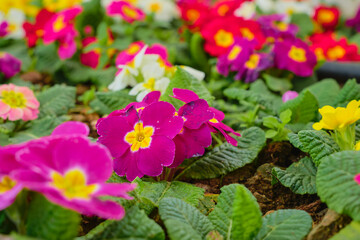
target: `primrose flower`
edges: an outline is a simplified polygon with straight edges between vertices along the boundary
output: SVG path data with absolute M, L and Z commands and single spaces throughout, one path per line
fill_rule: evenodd
M 10 78 L 15 75 L 20 71 L 21 67 L 21 61 L 10 54 L 9 53 L 1 52 L 0 53 L 0 73 L 4 74 L 5 78 Z
M 317 24 L 318 23 L 323 29 L 328 30 L 334 30 L 337 25 L 339 21 L 339 19 L 340 11 L 335 7 L 320 6 L 315 9 L 315 13 L 313 17 L 313 18 Z
M 161 174 L 164 166 L 169 166 L 173 163 L 175 154 L 175 145 L 173 139 L 180 131 L 183 127 L 183 119 L 179 116 L 175 116 L 175 109 L 170 103 L 162 102 L 156 102 L 144 107 L 139 113 L 133 106 L 123 114 L 118 116 L 114 115 L 102 119 L 97 125 L 97 131 L 100 136 L 98 141 L 107 147 L 114 158 L 114 169 L 117 174 L 121 176 L 125 175 L 129 181 L 133 181 L 137 177 L 141 177 L 145 175 L 153 176 L 157 176 Z
M 178 2 L 178 5 L 180 9 L 182 19 L 188 23 L 190 28 L 195 29 L 201 28 L 208 18 L 209 5 L 203 2 L 200 2 L 190 1 L 188 2 Z
M 274 58 L 275 64 L 277 68 L 291 71 L 299 76 L 306 77 L 313 75 L 313 70 L 317 63 L 316 55 L 310 50 L 308 45 L 304 42 L 299 39 L 291 40 L 287 39 L 287 40 L 275 42 L 274 52 L 275 56 Z
M 100 55 L 100 51 L 99 49 L 95 49 L 88 52 L 82 53 L 80 56 L 80 62 L 84 65 L 88 66 L 94 69 L 96 69 L 99 63 Z M 82 40 L 82 44 L 83 48 L 87 47 L 87 46 L 96 42 L 97 42 L 97 38 L 95 37 L 86 37 Z
M 227 142 L 235 146 L 237 145 L 237 140 L 230 136 L 228 132 L 229 132 L 237 136 L 242 136 L 238 133 L 237 133 L 231 128 L 223 123 L 221 122 L 225 119 L 225 114 L 222 112 L 214 108 L 210 107 L 207 109 L 214 114 L 214 117 L 205 123 L 209 126 L 211 131 L 215 133 L 219 131 L 223 134 Z M 192 91 L 191 90 L 174 88 L 173 91 L 174 96 L 173 97 L 177 99 L 186 103 L 189 103 L 195 101 L 199 99 L 198 95 Z
M 38 10 L 39 9 L 35 6 L 31 4 L 32 0 L 1 0 L 0 8 L 0 12 L 7 14 L 13 9 L 15 9 L 19 11 L 21 11 L 25 14 L 32 17 L 35 16 Z
M 346 23 L 347 26 L 355 28 L 357 32 L 360 32 L 360 8 L 358 8 L 356 15 L 352 18 L 347 20 Z
M 91 143 L 85 136 L 77 135 L 55 134 L 50 137 L 32 141 L 27 144 L 26 148 L 22 150 L 16 155 L 18 162 L 26 166 L 26 169 L 15 171 L 14 178 L 23 184 L 26 188 L 41 193 L 49 200 L 54 203 L 79 212 L 86 215 L 97 215 L 103 218 L 120 219 L 124 216 L 124 209 L 119 205 L 112 201 L 104 201 L 100 200 L 100 196 L 115 196 L 127 199 L 133 199 L 126 193 L 135 189 L 135 185 L 127 183 L 119 184 L 108 184 L 106 182 L 112 173 L 112 159 L 107 149 L 103 146 L 96 143 Z
M 137 95 L 137 98 L 136 98 L 138 102 L 141 102 L 145 96 L 149 93 L 153 91 L 159 91 L 162 93 L 164 93 L 168 86 L 170 82 L 170 78 L 163 77 L 157 80 L 153 77 L 149 77 L 145 82 L 135 85 L 133 89 L 129 92 L 129 95 Z
M 260 24 L 256 21 L 250 20 L 244 20 L 240 18 L 234 18 L 237 20 L 236 22 L 240 31 L 240 36 L 246 39 L 251 43 L 254 45 L 257 50 L 261 49 L 266 39 L 265 38 L 261 29 L 261 28 Z
M 241 6 L 243 1 L 231 0 L 224 0 L 220 1 L 217 1 L 215 4 L 212 8 L 211 14 L 215 16 L 213 17 L 221 17 L 230 16 L 234 16 L 234 12 Z
M 22 26 L 25 21 L 26 17 L 23 11 L 14 8 L 9 10 L 5 16 L 1 11 L 0 14 L 0 22 L 2 26 L 3 30 L 1 30 L 6 32 L 5 36 L 8 38 L 19 39 L 20 39 L 24 37 L 24 30 Z M 6 30 L 5 28 L 6 25 Z
M 271 42 L 277 39 L 282 39 L 290 37 L 294 38 L 297 32 L 298 32 L 298 28 L 296 25 L 292 24 L 286 23 L 286 15 L 284 14 L 271 14 L 273 15 L 268 15 L 260 16 L 257 20 L 261 26 L 265 36 L 267 37 L 267 40 Z
M 360 101 L 353 100 L 345 107 L 347 108 L 341 107 L 334 108 L 327 105 L 318 110 L 322 116 L 322 119 L 318 122 L 313 124 L 313 128 L 316 130 L 326 129 L 329 130 L 335 130 L 342 129 L 354 123 L 360 119 Z
M 0 167 L 1 165 L 0 172 L 0 210 L 4 209 L 11 205 L 15 200 L 15 199 L 18 194 L 23 188 L 22 184 L 18 182 L 13 178 L 12 173 L 16 170 L 22 167 L 22 165 L 16 161 L 15 157 L 15 153 L 21 149 L 25 145 L 15 145 L 3 147 L 0 147 Z
M 30 89 L 26 87 L 19 87 L 12 84 L 6 85 L 0 85 L 0 117 L 4 119 L 9 119 L 10 121 L 14 121 L 22 119 L 24 121 L 34 120 L 38 117 L 39 109 L 39 103 Z
M 127 22 L 131 23 L 134 21 L 140 21 L 145 19 L 145 15 L 143 11 L 142 10 L 137 8 L 133 5 L 130 3 L 126 1 L 114 1 L 109 5 L 107 6 L 106 11 L 109 16 L 116 16 L 118 15 Z
M 354 177 L 354 181 L 360 185 L 360 174 L 358 174 Z
M 82 0 L 55 0 L 57 1 L 51 0 L 43 0 L 43 4 L 46 9 L 53 12 L 71 8 L 82 3 Z
M 179 15 L 178 9 L 173 1 L 165 0 L 140 0 L 142 1 L 138 1 L 137 6 L 142 9 L 145 13 L 150 14 L 154 14 L 154 19 L 157 21 L 165 22 L 169 22 L 175 18 Z
M 237 73 L 235 77 L 236 80 L 244 79 L 244 82 L 247 83 L 255 81 L 258 77 L 260 72 L 271 67 L 274 64 L 270 55 L 265 53 L 257 53 L 253 52 L 249 57 L 243 64 L 242 66 L 237 69 Z M 239 64 L 238 62 L 237 65 Z
M 284 103 L 297 97 L 298 97 L 299 94 L 295 91 L 288 91 L 284 93 L 282 97 L 282 100 Z
M 240 6 L 234 11 L 234 15 L 237 17 L 241 17 L 247 20 L 252 18 L 255 16 L 256 12 L 256 6 L 255 2 L 251 1 L 246 1 L 248 2 L 242 2 Z

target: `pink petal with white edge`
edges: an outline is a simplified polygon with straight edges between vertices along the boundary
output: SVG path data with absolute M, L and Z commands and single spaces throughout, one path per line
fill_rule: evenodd
M 36 109 L 37 108 L 41 105 L 40 104 L 36 99 L 27 99 L 26 106 L 32 108 Z
M 8 113 L 8 117 L 10 121 L 14 121 L 22 119 L 24 114 L 22 109 L 20 108 L 12 108 Z
M 87 124 L 81 122 L 73 121 L 70 121 L 63 123 L 56 127 L 53 131 L 51 135 L 73 135 L 71 134 L 79 135 L 88 136 L 90 131 L 90 130 Z
M 0 100 L 0 115 L 8 113 L 10 110 L 11 109 L 9 105 L 6 104 Z

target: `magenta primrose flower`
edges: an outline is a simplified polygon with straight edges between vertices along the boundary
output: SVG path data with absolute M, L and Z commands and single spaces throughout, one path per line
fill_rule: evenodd
M 357 174 L 354 178 L 355 182 L 359 184 L 360 186 L 360 174 Z
M 8 146 L 0 149 L 0 163 L 6 162 L 1 167 L 6 166 L 4 172 L 0 172 L 2 179 L 0 186 L 0 198 L 9 199 L 7 205 L 3 204 L 0 209 L 7 207 L 11 202 L 22 187 L 41 193 L 49 200 L 54 203 L 79 212 L 86 215 L 97 215 L 104 218 L 115 219 L 121 219 L 125 213 L 123 207 L 112 201 L 104 201 L 99 198 L 102 196 L 112 196 L 121 197 L 127 199 L 132 199 L 127 193 L 135 188 L 136 184 L 124 183 L 120 184 L 114 183 L 106 183 L 112 173 L 112 166 L 113 162 L 109 151 L 103 146 L 99 144 L 90 142 L 86 136 L 90 130 L 83 123 L 73 122 L 67 122 L 57 127 L 51 136 L 46 137 L 28 142 L 20 146 Z
M 114 1 L 110 3 L 106 9 L 107 14 L 110 16 L 116 16 L 118 15 L 127 22 L 131 23 L 134 21 L 139 21 L 144 20 L 146 16 L 144 12 L 130 3 L 126 1 Z
M 273 41 L 277 39 L 294 38 L 298 31 L 298 27 L 297 26 L 293 24 L 289 24 L 285 22 L 286 18 L 286 14 L 271 14 L 273 15 L 268 15 L 260 16 L 257 20 L 260 24 L 263 31 L 263 32 L 268 39 L 268 41 L 271 37 Z
M 155 102 L 138 110 L 134 106 L 129 108 L 125 113 L 118 112 L 119 116 L 111 115 L 99 121 L 97 125 L 97 130 L 100 137 L 97 141 L 108 147 L 114 159 L 114 169 L 117 174 L 121 176 L 125 175 L 129 181 L 133 181 L 137 177 L 141 177 L 145 175 L 152 176 L 157 176 L 161 174 L 163 170 L 163 166 L 169 166 L 173 163 L 175 154 L 175 145 L 173 139 L 180 131 L 183 127 L 183 119 L 179 116 L 175 116 L 175 109 L 170 103 L 164 102 Z
M 4 74 L 5 78 L 10 78 L 15 75 L 20 71 L 21 67 L 21 61 L 10 54 L 5 52 L 1 52 L 0 50 L 0 73 Z
M 282 100 L 284 103 L 295 98 L 299 95 L 296 91 L 288 91 L 284 93 L 282 97 Z
M 309 47 L 306 43 L 299 39 L 289 40 L 291 39 L 287 39 L 282 41 L 275 41 L 274 52 L 275 57 L 274 58 L 275 66 L 280 69 L 288 70 L 299 76 L 304 77 L 312 76 L 314 68 L 317 64 L 317 60 L 316 56 L 313 51 L 311 51 Z
M 40 105 L 33 93 L 29 88 L 16 86 L 12 84 L 5 85 L 0 85 L 0 117 L 4 119 L 9 119 L 10 121 L 14 121 L 22 119 L 24 121 L 35 120 L 38 116 L 39 111 L 38 109 Z

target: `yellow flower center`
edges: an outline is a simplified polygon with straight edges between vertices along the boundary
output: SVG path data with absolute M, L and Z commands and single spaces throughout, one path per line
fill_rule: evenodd
M 215 118 L 213 118 L 209 120 L 209 122 L 214 123 L 219 123 L 219 121 Z
M 286 31 L 288 28 L 288 24 L 287 24 L 283 22 L 282 22 L 275 23 L 276 26 L 278 30 L 282 31 Z
M 13 32 L 16 31 L 17 27 L 15 24 L 9 24 L 7 28 L 8 33 L 9 32 Z
M 323 60 L 325 59 L 324 52 L 322 48 L 316 48 L 314 51 L 315 54 L 318 60 Z
M 346 51 L 343 47 L 339 46 L 335 46 L 335 47 L 328 49 L 327 54 L 330 60 L 336 60 L 341 58 L 345 56 L 346 52 Z
M 2 194 L 6 192 L 11 190 L 16 184 L 16 182 L 9 177 L 7 176 L 5 176 L 1 179 L 0 184 L 0 194 Z
M 152 3 L 150 6 L 150 11 L 155 13 L 161 10 L 161 5 L 158 3 Z
M 138 14 L 137 11 L 125 5 L 125 6 L 122 7 L 122 12 L 123 10 L 124 15 L 128 16 L 130 18 L 134 19 L 138 18 Z
M 153 132 L 154 134 L 154 128 L 150 126 L 148 126 L 144 127 L 142 122 L 140 122 L 135 125 L 134 130 L 126 134 L 125 139 L 125 141 L 131 145 L 131 151 L 134 152 L 138 151 L 141 147 L 143 149 L 149 147 L 151 143 Z
M 215 34 L 214 38 L 216 45 L 226 48 L 230 46 L 234 43 L 234 39 L 233 34 L 222 29 L 221 29 Z
M 37 31 L 35 32 L 37 37 L 42 37 L 44 34 L 44 30 L 40 29 L 37 29 L 39 30 L 35 30 Z
M 305 62 L 306 62 L 307 58 L 306 57 L 306 52 L 303 48 L 299 48 L 294 46 L 292 46 L 288 54 L 289 58 L 290 58 L 295 61 L 300 63 Z
M 6 57 L 5 56 L 5 52 L 0 52 L 0 58 Z
M 154 91 L 155 89 L 155 78 L 150 78 L 147 82 L 143 84 L 143 88 L 144 87 L 150 90 L 150 91 Z
M 59 32 L 60 31 L 66 26 L 64 20 L 64 16 L 60 15 L 55 21 L 53 25 L 53 28 L 55 32 Z
M 317 18 L 319 23 L 332 23 L 330 22 L 334 21 L 335 17 L 334 13 L 330 10 L 324 9 L 320 10 L 319 9 L 318 16 Z
M 139 51 L 140 50 L 140 46 L 137 44 L 132 44 L 126 51 L 129 55 L 133 55 Z
M 245 64 L 246 68 L 250 69 L 254 69 L 258 66 L 260 59 L 260 55 L 258 54 L 252 54 L 249 59 Z
M 200 16 L 200 15 L 199 11 L 198 11 L 194 9 L 189 9 L 186 14 L 186 15 L 189 20 L 189 21 L 194 22 L 198 20 Z
M 243 37 L 251 41 L 252 40 L 253 40 L 255 36 L 254 36 L 253 32 L 252 32 L 247 28 L 240 28 L 240 31 Z
M 77 169 L 74 169 L 66 172 L 64 176 L 57 172 L 53 172 L 51 175 L 52 181 L 51 185 L 61 192 L 66 198 L 71 199 L 89 199 L 91 194 L 95 192 L 98 188 L 97 184 L 93 184 L 87 185 L 86 180 L 85 174 L 81 171 Z
M 233 47 L 228 56 L 228 60 L 231 61 L 237 58 L 240 53 L 241 53 L 242 49 L 242 47 L 236 45 L 236 46 Z
M 26 103 L 27 101 L 25 97 L 22 92 L 8 91 L 3 91 L 1 94 L 0 98 L 4 103 L 8 105 L 12 108 L 24 108 L 26 107 Z
M 229 6 L 225 4 L 224 4 L 218 8 L 218 14 L 221 16 L 225 16 L 226 14 L 229 10 Z

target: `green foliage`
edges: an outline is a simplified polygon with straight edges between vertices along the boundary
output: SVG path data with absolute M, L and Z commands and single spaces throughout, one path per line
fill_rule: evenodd
M 196 230 L 192 228 L 192 226 L 187 223 L 184 222 L 176 219 L 168 219 L 164 221 L 165 226 L 170 239 L 173 240 L 201 240 L 203 239 L 200 234 Z
M 278 78 L 267 74 L 263 74 L 263 76 L 265 80 L 267 85 L 272 91 L 279 92 L 282 94 L 283 94 L 287 91 L 291 90 L 292 89 L 292 85 L 290 81 L 288 79 L 284 78 Z
M 299 194 L 316 194 L 316 174 L 317 170 L 313 162 L 310 157 L 306 157 L 297 162 L 293 163 L 291 166 L 284 170 L 277 167 L 272 168 L 272 173 L 276 180 L 280 181 L 282 185 L 290 188 L 294 193 Z
M 291 15 L 291 22 L 299 27 L 299 32 L 298 30 L 297 36 L 301 38 L 304 38 L 312 34 L 315 28 L 312 20 L 308 14 L 304 13 L 295 13 Z
M 20 39 L 22 40 L 12 40 L 9 45 L 8 43 L 6 46 L 0 46 L 2 52 L 6 52 L 21 60 L 21 70 L 24 71 L 28 70 L 31 64 L 31 60 L 32 61 L 28 53 L 28 49 L 24 39 Z M 1 80 L 1 76 L 0 78 Z
M 46 116 L 53 116 L 53 117 L 62 115 L 67 114 L 69 109 L 75 106 L 75 101 L 76 91 L 75 87 L 66 86 L 62 85 L 56 85 L 52 87 L 45 90 L 37 95 L 37 98 L 40 103 L 40 111 L 39 118 Z
M 360 174 L 360 152 L 352 151 L 341 151 L 343 152 L 336 153 L 324 158 L 318 168 L 316 179 L 316 183 L 318 194 L 322 201 L 326 203 L 330 209 L 332 209 L 339 213 L 348 215 L 358 222 L 360 219 L 360 197 L 359 199 L 360 191 L 360 186 L 354 180 L 355 175 Z
M 177 198 L 164 198 L 159 205 L 159 212 L 160 216 L 163 221 L 174 220 L 184 223 L 183 225 L 179 225 L 174 229 L 170 229 L 175 226 L 174 222 L 167 224 L 169 232 L 179 232 L 181 227 L 185 232 L 187 228 L 188 229 L 192 229 L 197 233 L 203 238 L 214 228 L 212 224 L 209 219 L 198 210 L 194 207 Z
M 98 112 L 100 114 L 108 114 L 112 112 L 113 111 L 121 109 L 125 107 L 130 103 L 135 102 L 136 100 L 134 96 L 130 96 L 126 90 L 121 90 L 123 91 L 107 92 L 99 92 L 95 93 L 96 98 L 92 101 L 91 100 L 90 105 L 94 111 Z
M 284 126 L 291 121 L 291 117 L 292 113 L 291 110 L 288 109 L 280 113 L 280 121 L 275 117 L 271 116 L 265 117 L 263 119 L 263 125 L 266 127 L 270 128 L 270 130 L 267 130 L 265 136 L 274 140 L 275 141 L 283 141 L 288 140 L 288 135 L 291 131 Z
M 215 228 L 226 240 L 235 239 L 233 240 L 244 239 L 251 239 L 255 237 L 261 227 L 262 222 L 261 217 L 261 212 L 254 196 L 252 196 L 251 192 L 242 185 L 236 184 L 232 184 L 221 188 L 221 193 L 218 199 L 218 202 L 214 210 L 209 214 L 209 218 L 215 227 Z
M 243 166 L 254 161 L 258 154 L 265 145 L 266 140 L 264 131 L 256 127 L 248 128 L 242 133 L 242 137 L 238 138 L 238 146 L 236 147 L 228 143 L 225 143 L 215 148 L 188 166 L 183 172 L 186 177 L 198 179 L 216 178 L 217 177 L 222 176 Z
M 309 153 L 315 164 L 317 166 L 319 165 L 323 158 L 336 152 L 340 151 L 339 147 L 333 139 L 327 133 L 323 131 L 309 130 L 303 130 L 298 133 L 298 137 L 294 136 L 295 135 L 290 135 L 290 142 L 296 147 L 305 152 Z
M 329 240 L 355 240 L 359 239 L 360 233 L 360 222 L 356 221 L 352 221 L 351 223 L 344 228 L 338 233 Z
M 346 104 L 352 100 L 359 100 L 360 98 L 360 84 L 357 83 L 356 79 L 351 79 L 353 80 L 348 80 L 340 91 L 333 103 L 332 107 L 337 107 L 341 106 L 342 107 L 346 106 Z
M 289 109 L 292 111 L 292 116 L 291 123 L 307 123 L 315 119 L 317 115 L 318 109 L 318 104 L 317 100 L 313 94 L 308 90 L 305 90 L 296 98 L 288 101 L 283 104 L 280 109 L 279 112 L 283 112 L 284 110 Z
M 204 41 L 200 33 L 194 33 L 191 38 L 190 45 L 190 51 L 191 57 L 194 61 L 196 64 L 196 65 L 200 67 L 202 71 L 207 72 L 210 70 L 210 67 L 208 63 L 207 56 L 205 52 L 203 47 L 204 43 Z
M 72 239 L 77 236 L 79 228 L 80 220 L 79 214 L 75 212 L 61 207 L 57 205 L 53 204 L 48 201 L 41 195 L 36 195 L 30 205 L 26 225 L 27 236 L 51 240 L 63 240 Z
M 177 109 L 184 104 L 180 101 L 169 96 L 173 96 L 173 88 L 177 88 L 188 89 L 193 91 L 198 95 L 200 99 L 204 99 L 209 102 L 210 102 L 214 99 L 213 98 L 208 90 L 202 82 L 198 80 L 189 73 L 179 67 L 177 67 L 176 71 L 173 78 L 172 78 L 168 87 L 165 92 L 162 96 L 161 99 L 170 103 L 174 105 Z
M 55 43 L 51 43 L 53 44 L 45 45 L 37 45 L 34 52 L 36 59 L 36 64 L 35 69 L 40 72 L 44 72 L 46 73 L 53 74 L 62 66 L 63 62 L 59 59 L 57 51 L 57 48 Z
M 255 239 L 258 240 L 302 240 L 307 235 L 310 230 L 312 226 L 312 220 L 308 213 L 304 212 L 306 211 L 289 209 L 287 210 L 278 210 L 263 217 L 263 224 L 261 229 Z
M 320 108 L 326 105 L 332 105 L 334 101 L 337 97 L 340 91 L 340 87 L 336 80 L 332 79 L 325 79 L 312 85 L 307 88 L 315 97 L 317 99 Z
M 76 238 L 76 240 L 89 240 L 112 239 L 135 240 L 165 240 L 165 235 L 161 227 L 153 220 L 147 217 L 143 210 L 141 210 L 135 206 L 130 209 L 126 211 L 126 216 L 120 221 L 107 220 L 96 227 L 92 230 L 86 235 L 82 237 Z

